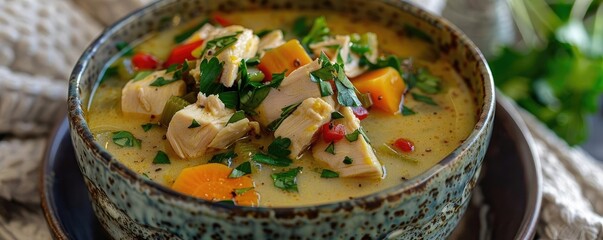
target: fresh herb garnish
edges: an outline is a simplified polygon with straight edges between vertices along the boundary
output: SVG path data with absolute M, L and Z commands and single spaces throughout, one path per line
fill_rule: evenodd
M 144 131 L 145 132 L 149 131 L 154 125 L 157 125 L 153 123 L 148 123 L 141 125 L 141 126 Z
M 113 132 L 112 141 L 117 145 L 121 147 L 136 147 L 140 148 L 141 146 L 141 140 L 134 137 L 133 134 L 127 131 L 116 131 L 118 132 Z
M 337 178 L 339 177 L 339 173 L 326 169 L 323 169 L 321 173 L 321 178 Z
M 209 23 L 209 19 L 205 19 L 200 23 L 186 30 L 179 34 L 174 37 L 174 41 L 175 43 L 179 43 L 183 42 L 190 37 L 198 30 L 202 28 L 206 23 Z
M 231 116 L 226 124 L 227 126 L 230 123 L 234 123 L 246 118 L 244 111 L 240 110 L 238 111 L 237 111 Z
M 335 71 L 333 66 L 327 56 L 322 51 L 319 61 L 323 67 L 310 73 L 310 77 L 313 82 L 318 82 L 320 91 L 322 97 L 329 96 L 334 93 L 330 82 L 335 77 L 334 74 Z
M 179 68 L 180 64 L 174 63 L 176 64 L 172 64 L 166 69 L 166 73 L 170 73 L 175 71 Z
M 145 78 L 151 74 L 152 74 L 152 71 L 141 71 L 137 73 L 133 79 L 134 82 L 137 81 L 141 80 Z
M 429 43 L 433 43 L 433 40 L 430 35 L 419 29 L 413 26 L 406 24 L 405 23 L 404 30 L 407 36 L 411 37 L 415 37 L 419 39 L 423 40 Z
M 292 160 L 288 158 L 276 157 L 260 153 L 257 153 L 252 156 L 253 161 L 264 164 L 268 164 L 268 165 L 284 167 L 289 166 L 292 162 Z
M 417 113 L 410 108 L 406 106 L 403 106 L 402 113 L 403 116 L 407 116 L 416 114 Z
M 322 16 L 315 19 L 311 29 L 310 30 L 308 34 L 304 37 L 303 38 L 301 42 L 303 46 L 307 49 L 310 49 L 309 45 L 313 43 L 320 42 L 326 39 L 330 33 L 330 30 L 327 25 L 326 20 L 324 16 Z
M 344 164 L 349 165 L 353 163 L 353 159 L 348 156 L 345 156 L 343 162 Z
M 298 192 L 297 181 L 297 175 L 301 172 L 302 168 L 303 167 L 298 167 L 284 172 L 276 173 L 271 174 L 271 178 L 273 179 L 274 186 L 280 189 L 282 189 L 286 191 Z
M 337 111 L 333 112 L 331 114 L 331 118 L 332 120 L 341 119 L 345 117 L 342 115 L 343 114 Z
M 335 155 L 335 149 L 334 142 L 331 142 L 327 147 L 325 150 L 325 152 Z
M 366 33 L 361 35 L 357 34 L 352 34 L 351 37 L 351 41 L 350 50 L 355 53 L 361 56 L 372 53 L 371 44 L 374 41 L 376 41 L 376 35 L 373 33 Z
M 238 166 L 234 169 L 232 171 L 228 177 L 229 178 L 238 178 L 248 174 L 251 174 L 251 166 L 250 162 L 246 161 Z
M 239 103 L 239 96 L 237 91 L 225 91 L 227 92 L 222 92 L 218 93 L 218 98 L 224 103 L 225 107 L 232 109 L 236 109 Z
M 301 103 L 302 102 L 294 104 L 285 107 L 281 109 L 282 111 L 280 117 L 272 122 L 267 126 L 267 129 L 271 131 L 275 131 L 285 119 L 291 115 L 297 108 Z
M 270 33 L 275 30 L 269 29 L 263 29 L 261 30 L 256 32 L 255 35 L 256 35 L 260 38 L 261 38 Z
M 254 187 L 247 187 L 249 188 L 244 188 L 234 189 L 234 191 L 235 195 L 239 196 L 249 191 L 254 189 Z
M 342 105 L 352 107 L 357 107 L 362 105 L 359 100 L 356 94 L 356 89 L 345 74 L 344 69 L 342 65 L 336 64 L 335 68 L 337 72 L 337 75 L 335 83 L 338 92 L 337 97 L 338 102 Z
M 249 66 L 255 66 L 259 64 L 260 62 L 260 61 L 259 57 L 253 57 L 246 60 L 246 65 Z
M 365 56 L 361 56 L 359 65 L 363 66 L 368 66 L 370 71 L 371 70 L 379 69 L 387 67 L 391 67 L 395 69 L 401 74 L 402 74 L 401 65 L 400 59 L 393 55 L 391 55 L 385 58 L 381 58 L 377 59 L 377 62 L 375 63 L 370 62 Z
M 159 77 L 153 81 L 150 85 L 150 86 L 159 87 L 175 82 L 179 80 L 179 79 L 166 80 L 164 77 Z
M 241 33 L 239 32 L 234 33 L 234 34 L 216 38 L 207 42 L 205 47 L 201 54 L 201 56 L 205 56 L 204 55 L 208 50 L 213 49 L 214 49 L 213 57 L 214 56 L 216 56 L 229 47 L 236 43 L 237 39 L 237 35 Z
M 431 94 L 435 94 L 440 92 L 441 90 L 441 79 L 431 74 L 428 69 L 424 68 L 421 68 L 417 70 L 417 75 L 416 73 L 417 80 L 415 86 L 419 89 L 425 93 Z
M 286 70 L 281 73 L 272 74 L 272 80 L 269 84 L 264 84 L 257 82 L 250 81 L 245 59 L 241 62 L 240 71 L 241 78 L 239 84 L 240 109 L 245 111 L 247 114 L 254 115 L 257 113 L 253 110 L 258 106 L 259 106 L 266 97 L 270 91 L 270 88 L 277 88 L 281 83 L 284 79 L 285 74 Z
M 237 157 L 237 154 L 232 150 L 229 151 L 214 155 L 209 162 L 210 163 L 218 163 L 223 164 L 229 166 L 231 165 L 233 159 Z
M 162 151 L 158 151 L 153 161 L 153 164 L 169 164 L 171 163 L 169 158 L 167 154 L 166 153 Z
M 416 93 L 411 93 L 411 94 L 416 101 L 422 102 L 430 105 L 437 106 L 437 104 L 431 97 L 423 95 Z
M 208 95 L 221 93 L 223 89 L 223 85 L 218 82 L 218 78 L 222 72 L 223 68 L 223 64 L 215 57 L 210 58 L 212 59 L 206 60 L 208 59 L 203 59 L 200 64 L 201 74 L 199 83 L 200 87 L 200 91 Z
M 194 118 L 191 123 L 188 127 L 190 129 L 200 127 L 200 125 Z
M 353 132 L 349 134 L 346 134 L 345 137 L 349 142 L 353 142 L 358 140 L 358 136 L 360 135 L 360 131 L 358 129 Z
M 296 37 L 301 38 L 305 36 L 309 33 L 311 27 L 306 16 L 300 16 L 294 20 L 292 28 L 292 32 Z

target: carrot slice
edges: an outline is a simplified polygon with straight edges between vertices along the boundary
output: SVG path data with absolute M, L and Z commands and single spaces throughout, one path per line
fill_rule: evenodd
M 228 178 L 232 169 L 222 164 L 216 163 L 210 163 L 193 167 L 185 168 L 180 174 L 172 186 L 173 189 L 182 193 L 194 196 L 200 198 L 212 201 L 216 201 L 233 200 L 237 205 L 252 206 L 257 206 L 259 202 L 259 194 L 253 189 L 254 185 L 252 178 L 248 175 L 236 178 Z
M 265 80 L 271 80 L 272 74 L 277 73 L 281 73 L 286 70 L 285 76 L 289 75 L 294 70 L 313 61 L 312 60 L 297 39 L 293 39 L 280 46 L 270 50 L 268 50 L 260 60 L 258 67 L 265 75 Z
M 354 86 L 362 93 L 370 93 L 373 102 L 373 106 L 386 112 L 394 114 L 399 112 L 399 107 L 403 92 L 404 92 L 406 87 L 404 82 L 398 71 L 390 66 L 365 73 L 351 80 Z

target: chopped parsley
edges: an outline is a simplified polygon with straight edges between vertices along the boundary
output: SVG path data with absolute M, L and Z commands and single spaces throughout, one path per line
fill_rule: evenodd
M 254 189 L 254 187 L 247 187 L 249 188 L 244 188 L 234 189 L 234 191 L 235 195 L 239 196 L 249 191 Z
M 151 74 L 152 74 L 152 71 L 141 71 L 137 73 L 133 79 L 134 82 L 141 80 L 145 78 Z
M 355 131 L 349 134 L 346 134 L 345 137 L 349 142 L 354 142 L 358 140 L 358 135 L 359 137 L 360 133 L 359 129 L 356 129 Z
M 148 123 L 141 125 L 141 126 L 144 131 L 145 132 L 149 131 L 155 124 L 153 123 Z
M 353 163 L 353 159 L 348 156 L 345 156 L 344 160 L 343 161 L 344 164 L 349 165 Z
M 212 56 L 216 56 L 229 47 L 235 44 L 238 39 L 237 40 L 237 35 L 241 33 L 242 32 L 237 32 L 233 34 L 217 38 L 216 38 L 207 42 L 205 47 L 201 54 L 202 57 L 208 50 L 212 49 L 216 50 L 215 51 Z
M 327 25 L 326 20 L 324 16 L 322 16 L 315 19 L 313 24 L 308 34 L 303 37 L 301 42 L 303 46 L 307 49 L 309 49 L 310 44 L 323 41 L 324 40 L 329 36 L 330 32 L 330 30 Z
M 332 120 L 344 118 L 344 116 L 339 112 L 336 111 L 331 113 L 331 118 Z
M 223 64 L 215 56 L 209 60 L 205 59 L 201 61 L 200 65 L 201 73 L 199 83 L 200 91 L 208 95 L 213 94 L 217 94 L 223 91 L 223 85 L 217 81 L 222 72 L 223 68 Z
M 437 104 L 431 97 L 423 95 L 416 93 L 411 93 L 411 94 L 416 101 L 422 102 L 430 105 L 437 106 Z
M 218 98 L 224 103 L 225 107 L 232 109 L 236 109 L 239 103 L 239 96 L 237 91 L 225 91 L 227 92 L 222 92 L 218 93 Z
M 321 178 L 337 178 L 339 177 L 339 173 L 326 169 L 323 169 L 321 173 Z
M 194 119 L 193 118 L 192 123 L 187 127 L 190 129 L 200 127 L 200 124 Z
M 162 151 L 158 151 L 153 161 L 154 164 L 169 164 L 171 163 L 169 158 L 167 154 L 166 153 Z
M 127 131 L 116 131 L 118 132 L 113 132 L 112 141 L 117 145 L 121 147 L 136 147 L 140 148 L 141 146 L 141 140 L 134 137 L 133 134 Z
M 270 91 L 270 88 L 277 88 L 280 84 L 284 78 L 286 70 L 281 73 L 272 74 L 272 81 L 267 84 L 263 84 L 259 82 L 250 81 L 249 72 L 248 74 L 247 68 L 246 61 L 242 60 L 239 68 L 241 77 L 238 83 L 240 105 L 240 109 L 251 115 L 256 115 L 255 108 L 261 104 L 266 97 Z
M 238 166 L 234 169 L 232 171 L 228 177 L 229 178 L 238 178 L 248 174 L 251 174 L 251 166 L 250 162 L 246 161 Z
M 232 150 L 225 152 L 214 155 L 209 162 L 210 163 L 218 163 L 223 164 L 227 166 L 230 166 L 232 162 L 233 159 L 237 157 L 237 154 Z
M 289 138 L 285 138 L 277 137 L 268 147 L 268 154 L 256 153 L 252 158 L 255 162 L 262 163 L 275 166 L 289 166 L 292 162 L 292 160 L 288 158 L 291 152 L 288 148 L 291 144 L 291 140 Z
M 329 153 L 333 155 L 335 155 L 335 149 L 334 142 L 331 142 L 327 147 L 325 150 L 325 152 Z
M 206 23 L 209 23 L 209 19 L 205 19 L 205 20 L 198 24 L 182 32 L 175 36 L 173 40 L 174 40 L 175 43 L 179 43 L 183 42 L 190 37 L 198 30 L 202 28 Z
M 284 172 L 276 173 L 271 174 L 271 178 L 273 179 L 274 186 L 280 189 L 287 191 L 294 192 L 298 192 L 297 181 L 297 175 L 301 172 L 302 168 L 303 167 L 297 167 Z
M 285 107 L 281 109 L 282 111 L 280 117 L 272 122 L 267 126 L 267 129 L 271 131 L 275 131 L 285 119 L 291 115 L 297 108 L 301 103 L 302 102 L 294 104 Z
M 433 75 L 425 68 L 421 68 L 417 70 L 416 77 L 416 81 L 415 86 L 423 92 L 429 94 L 436 94 L 440 92 L 441 90 L 441 79 Z
M 252 158 L 254 162 L 275 166 L 284 167 L 289 166 L 292 162 L 292 160 L 288 158 L 276 157 L 260 153 L 255 153 Z
M 337 72 L 337 75 L 335 83 L 338 92 L 337 99 L 340 104 L 344 106 L 357 107 L 362 105 L 356 94 L 356 89 L 345 74 L 344 71 L 344 66 L 337 64 L 334 65 Z
M 246 118 L 244 111 L 240 110 L 238 111 L 236 111 L 230 118 L 227 123 L 227 126 L 230 123 L 234 123 Z
M 403 106 L 402 113 L 403 116 L 407 116 L 416 114 L 416 112 L 410 108 L 409 107 Z
M 176 79 L 168 80 L 163 77 L 159 77 L 153 81 L 150 85 L 150 86 L 159 87 L 170 84 L 171 83 L 178 81 L 180 79 Z

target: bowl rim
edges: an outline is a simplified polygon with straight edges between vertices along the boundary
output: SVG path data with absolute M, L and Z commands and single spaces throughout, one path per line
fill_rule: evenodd
M 100 46 L 121 28 L 136 21 L 137 18 L 152 10 L 159 9 L 174 4 L 180 0 L 165 0 L 155 2 L 130 13 L 108 27 L 93 41 L 89 45 L 78 60 L 70 76 L 68 95 L 68 116 L 71 134 L 76 133 L 82 140 L 87 148 L 91 150 L 95 159 L 100 160 L 123 178 L 139 182 L 141 188 L 148 188 L 161 193 L 167 200 L 176 200 L 209 207 L 217 211 L 230 212 L 237 211 L 262 213 L 266 212 L 289 213 L 307 210 L 326 209 L 336 209 L 342 206 L 363 206 L 367 203 L 397 195 L 401 195 L 425 184 L 446 167 L 459 160 L 458 156 L 460 156 L 476 142 L 481 135 L 486 134 L 487 127 L 493 120 L 495 105 L 495 91 L 492 74 L 484 56 L 474 43 L 458 28 L 443 17 L 437 16 L 407 1 L 396 1 L 382 0 L 381 3 L 391 7 L 401 9 L 421 21 L 434 25 L 442 26 L 442 31 L 451 31 L 467 49 L 471 55 L 475 57 L 477 64 L 477 70 L 481 72 L 484 82 L 482 87 L 484 94 L 483 104 L 476 107 L 481 111 L 477 121 L 469 135 L 455 150 L 424 172 L 397 185 L 377 191 L 373 193 L 356 198 L 311 205 L 307 205 L 283 207 L 260 207 L 237 206 L 222 204 L 183 194 L 156 182 L 145 178 L 127 167 L 114 157 L 98 143 L 94 139 L 83 114 L 82 103 L 80 97 L 79 85 L 88 66 L 89 62 L 98 51 Z

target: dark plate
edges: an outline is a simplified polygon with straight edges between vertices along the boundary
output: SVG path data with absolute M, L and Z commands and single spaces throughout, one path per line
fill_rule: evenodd
M 475 196 L 460 224 L 450 239 L 528 239 L 533 237 L 536 220 L 540 209 L 541 184 L 539 163 L 534 156 L 531 148 L 532 140 L 518 116 L 507 101 L 499 98 L 491 143 L 486 156 L 479 188 L 482 194 L 481 201 Z M 90 199 L 75 159 L 74 151 L 68 131 L 68 122 L 65 118 L 56 129 L 48 149 L 42 171 L 42 206 L 49 226 L 55 239 L 108 239 L 108 235 L 100 225 L 92 210 Z

